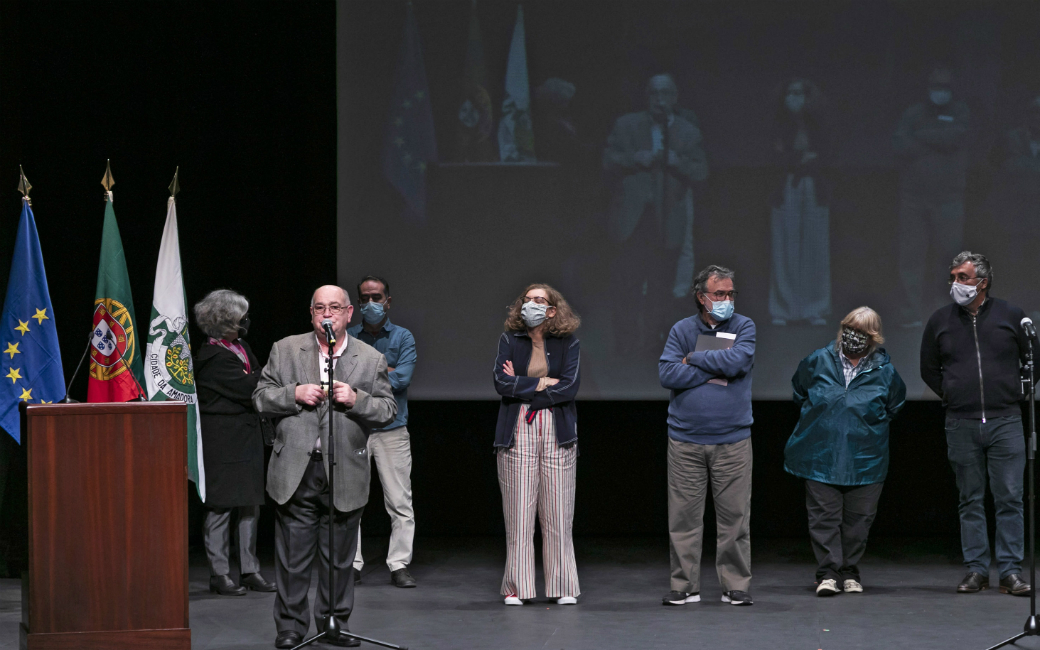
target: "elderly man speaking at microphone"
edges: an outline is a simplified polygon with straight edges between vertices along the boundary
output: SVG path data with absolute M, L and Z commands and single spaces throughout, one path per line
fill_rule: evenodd
M 352 570 L 362 512 L 367 501 L 370 481 L 367 439 L 372 430 L 393 422 L 397 409 L 384 356 L 369 345 L 345 335 L 353 311 L 347 292 L 338 286 L 323 286 L 313 293 L 310 310 L 312 331 L 276 341 L 252 398 L 257 411 L 277 419 L 275 441 L 268 472 L 267 491 L 276 502 L 276 569 L 277 593 L 274 609 L 277 648 L 291 648 L 299 644 L 309 628 L 308 595 L 315 552 L 320 560 L 319 583 L 313 613 L 318 629 L 323 629 L 331 598 L 334 615 L 345 632 L 355 594 Z M 335 494 L 330 495 L 328 480 L 329 463 L 322 451 L 328 448 L 330 416 L 336 438 Z M 357 646 L 360 642 L 344 635 L 322 641 L 336 646 Z M 334 370 L 331 390 L 322 387 L 330 353 L 333 357 Z M 331 553 L 336 573 L 335 594 L 329 595 L 328 571 Z M 335 548 L 328 549 L 327 530 L 332 520 Z M 331 327 L 335 343 L 331 349 L 327 342 L 325 326 Z

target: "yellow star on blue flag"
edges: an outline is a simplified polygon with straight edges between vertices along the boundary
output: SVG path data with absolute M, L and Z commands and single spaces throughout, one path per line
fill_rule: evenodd
M 8 345 L 0 355 L 0 376 L 10 380 L 0 383 L 0 427 L 20 443 L 19 402 L 36 403 L 59 401 L 64 395 L 64 379 L 59 345 L 40 244 L 32 211 L 28 202 L 24 199 L 3 310 L 0 316 L 0 339 Z M 38 323 L 29 325 L 34 318 Z

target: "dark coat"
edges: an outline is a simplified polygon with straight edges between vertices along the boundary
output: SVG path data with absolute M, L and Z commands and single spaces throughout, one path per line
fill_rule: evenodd
M 785 448 L 785 470 L 799 477 L 828 484 L 850 486 L 877 483 L 885 480 L 889 462 L 889 424 L 905 403 L 906 387 L 884 349 L 879 348 L 861 361 L 865 366 L 846 387 L 842 363 L 833 342 L 826 347 L 818 350 L 802 361 L 792 379 L 795 401 L 801 408 L 800 419 Z
M 579 340 L 572 335 L 562 337 L 548 336 L 544 338 L 548 365 L 548 377 L 559 379 L 559 383 L 540 391 L 535 391 L 540 380 L 526 376 L 533 349 L 531 338 L 525 331 L 504 332 L 500 337 L 497 355 L 493 372 L 496 391 L 502 396 L 496 431 L 494 447 L 508 448 L 513 446 L 513 436 L 522 403 L 528 403 L 530 410 L 552 409 L 558 446 L 563 446 L 577 442 L 575 399 L 580 383 L 580 351 Z M 507 360 L 513 363 L 515 376 L 507 376 L 501 367 Z
M 252 371 L 246 375 L 243 364 L 235 353 L 216 344 L 204 344 L 197 354 L 194 367 L 201 419 L 201 428 L 207 497 L 206 506 L 222 508 L 263 504 L 265 499 L 264 486 L 264 440 L 259 416 L 253 408 L 251 397 L 260 377 L 262 368 L 246 342 L 240 340 L 247 353 Z

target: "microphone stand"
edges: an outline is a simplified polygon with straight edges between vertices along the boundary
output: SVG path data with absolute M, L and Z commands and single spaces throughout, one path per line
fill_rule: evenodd
M 65 404 L 79 403 L 79 401 L 70 397 L 70 393 L 71 387 L 92 345 L 93 331 L 92 330 L 88 339 L 87 345 L 72 375 L 70 377 L 68 385 L 67 383 L 65 397 L 59 402 Z
M 336 460 L 334 428 L 335 403 L 333 378 L 335 347 L 335 339 L 330 328 L 325 328 L 328 350 L 326 373 L 329 396 L 329 429 L 327 449 L 323 450 L 328 460 L 329 517 L 328 534 L 329 564 L 329 575 L 328 612 L 323 630 L 296 646 L 293 650 L 305 647 L 323 638 L 333 638 L 344 636 L 395 650 L 409 650 L 405 647 L 357 635 L 342 629 L 334 615 L 336 588 L 336 548 L 334 544 L 335 534 L 335 470 Z
M 1030 613 L 1022 632 L 987 649 L 992 650 L 1011 644 L 1024 637 L 1040 635 L 1040 624 L 1038 624 L 1036 604 L 1036 592 L 1035 537 L 1035 456 L 1037 448 L 1035 401 L 1035 370 L 1034 355 L 1032 343 L 1033 337 L 1027 335 L 1027 359 L 1028 379 L 1023 378 L 1022 382 L 1028 384 L 1028 393 L 1029 407 L 1028 411 L 1030 432 L 1027 450 L 1028 490 L 1028 514 L 1029 530 L 1028 547 L 1030 571 Z

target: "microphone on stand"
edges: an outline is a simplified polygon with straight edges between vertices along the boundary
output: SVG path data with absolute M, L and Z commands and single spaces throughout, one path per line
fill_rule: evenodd
M 335 345 L 336 341 L 332 326 L 334 322 L 330 319 L 324 319 L 321 323 L 326 335 L 329 345 Z
M 1027 336 L 1028 337 L 1033 338 L 1037 337 L 1037 332 L 1033 322 L 1029 317 L 1024 317 L 1020 322 L 1020 324 Z
M 92 345 L 93 333 L 92 329 L 86 347 L 82 355 L 76 368 L 72 374 L 66 387 L 65 397 L 59 402 L 67 404 L 80 402 L 70 397 L 70 392 L 71 386 L 75 379 Z

